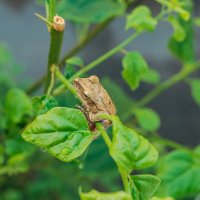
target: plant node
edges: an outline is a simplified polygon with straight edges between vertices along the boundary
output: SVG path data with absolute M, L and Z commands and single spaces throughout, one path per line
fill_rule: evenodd
M 64 31 L 65 27 L 65 22 L 63 18 L 57 15 L 55 17 L 54 15 L 53 22 L 53 29 L 57 31 L 61 31 L 60 32 Z

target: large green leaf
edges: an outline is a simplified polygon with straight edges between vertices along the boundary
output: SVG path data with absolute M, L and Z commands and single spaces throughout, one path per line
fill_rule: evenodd
M 85 117 L 83 113 L 79 110 L 75 109 L 60 107 L 55 107 L 49 111 L 45 114 L 39 116 L 31 123 L 26 127 L 21 136 L 27 141 L 40 147 L 48 152 L 52 155 L 61 160 L 65 162 L 68 162 L 80 156 L 86 149 L 92 140 L 92 134 L 89 130 L 87 122 Z
M 192 79 L 190 83 L 191 87 L 191 93 L 193 98 L 196 103 L 200 106 L 200 79 L 193 79 L 193 81 Z
M 62 0 L 58 7 L 58 13 L 65 18 L 72 21 L 80 23 L 100 23 L 104 21 L 109 18 L 123 14 L 125 11 L 126 5 L 125 7 L 125 2 L 121 0 L 66 0 Z
M 192 196 L 197 195 L 200 191 L 200 169 L 199 158 L 190 153 L 184 151 L 176 150 L 167 155 L 162 159 L 161 159 L 159 164 L 158 167 L 158 177 L 160 177 L 162 181 L 160 186 L 159 193 L 162 196 L 171 196 L 175 198 L 183 199 L 183 198 Z
M 148 66 L 145 60 L 142 55 L 139 52 L 133 51 L 131 52 L 130 52 L 123 58 L 122 62 L 123 68 L 122 75 L 124 79 L 127 83 L 131 89 L 136 89 L 139 85 L 139 83 L 143 75 L 147 72 L 148 68 Z
M 132 195 L 134 200 L 149 200 L 154 194 L 157 190 L 159 185 L 160 185 L 160 179 L 158 177 L 148 174 L 144 174 L 142 175 L 137 175 L 131 176 L 131 180 L 133 181 L 134 187 L 132 187 Z
M 139 108 L 135 110 L 134 109 L 134 113 L 138 122 L 142 129 L 143 129 L 147 131 L 155 131 L 159 128 L 160 124 L 160 118 L 158 114 L 153 110 L 149 108 Z
M 115 117 L 112 118 L 113 124 L 113 135 L 112 144 L 111 146 L 110 153 L 113 158 L 118 165 L 128 172 L 130 172 L 134 169 L 143 169 L 151 166 L 156 162 L 158 157 L 158 153 L 157 151 L 152 144 L 150 144 L 148 140 L 138 134 L 132 129 L 129 128 L 125 126 L 120 122 L 119 118 L 115 116 Z
M 115 192 L 111 193 L 107 193 L 99 192 L 95 190 L 93 190 L 87 193 L 83 193 L 81 192 L 80 194 L 81 200 L 132 200 L 132 197 L 130 195 L 123 191 Z
M 9 120 L 13 122 L 14 123 L 18 123 L 22 121 L 23 121 L 26 116 L 31 116 L 33 111 L 32 106 L 31 100 L 30 99 L 25 93 L 25 92 L 19 89 L 15 88 L 9 90 L 6 96 L 5 109 L 6 114 Z
M 126 29 L 127 31 L 129 28 L 133 28 L 137 30 L 144 30 L 153 31 L 155 28 L 157 24 L 157 20 L 156 19 L 152 17 L 151 10 L 146 6 L 140 6 L 136 8 L 127 16 Z

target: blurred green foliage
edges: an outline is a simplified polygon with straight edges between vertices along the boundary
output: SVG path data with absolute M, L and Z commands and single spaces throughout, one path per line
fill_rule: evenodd
M 32 200 L 67 199 L 74 200 L 79 199 L 78 188 L 82 185 L 81 199 L 127 199 L 146 200 L 151 198 L 152 200 L 193 199 L 200 193 L 200 165 L 199 161 L 200 155 L 199 147 L 193 149 L 169 143 L 177 149 L 169 152 L 166 143 L 159 140 L 152 141 L 160 148 L 160 156 L 158 165 L 142 172 L 146 174 L 140 175 L 136 174 L 130 175 L 129 186 L 132 191 L 132 197 L 121 191 L 122 185 L 114 159 L 124 169 L 130 172 L 134 169 L 140 170 L 154 164 L 157 159 L 157 152 L 151 143 L 137 133 L 134 129 L 150 138 L 154 138 L 155 132 L 159 130 L 160 124 L 160 117 L 153 109 L 141 107 L 134 109 L 136 101 L 129 97 L 122 88 L 108 77 L 103 77 L 102 82 L 115 103 L 119 118 L 131 128 L 127 128 L 117 117 L 113 118 L 113 128 L 107 129 L 112 139 L 112 147 L 110 153 L 114 160 L 112 160 L 103 139 L 99 137 L 91 143 L 91 135 L 85 118 L 81 112 L 73 109 L 73 114 L 79 117 L 62 121 L 62 117 L 66 115 L 57 111 L 52 113 L 57 105 L 75 108 L 78 101 L 71 94 L 67 93 L 57 97 L 46 95 L 37 96 L 32 98 L 27 95 L 24 90 L 26 84 L 18 81 L 17 77 L 22 68 L 16 61 L 5 44 L 1 42 L 0 47 L 0 177 L 0 200 L 19 200 L 28 199 Z M 126 29 L 144 30 L 151 31 L 155 29 L 160 17 L 172 25 L 174 31 L 169 41 L 169 48 L 174 55 L 178 57 L 184 66 L 195 62 L 194 33 L 193 18 L 190 18 L 193 8 L 191 0 L 155 0 L 162 5 L 162 11 L 159 17 L 153 17 L 150 9 L 146 6 L 137 6 L 126 18 Z M 57 8 L 58 13 L 76 24 L 81 24 L 89 26 L 85 34 L 90 30 L 90 24 L 104 22 L 108 19 L 126 14 L 127 3 L 135 1 L 111 0 L 98 0 L 94 1 L 84 0 L 59 0 Z M 126 53 L 122 62 L 122 76 L 124 80 L 131 89 L 137 89 L 141 81 L 156 85 L 160 84 L 160 73 L 149 67 L 143 56 L 137 51 Z M 74 130 L 67 134 L 74 136 L 74 132 L 88 133 L 82 135 L 85 140 L 80 142 L 75 150 L 70 155 L 73 162 L 67 164 L 49 155 L 52 154 L 64 161 L 63 147 L 59 146 L 63 139 L 57 132 L 50 132 L 49 127 L 54 126 L 54 121 L 59 121 L 60 130 L 65 137 L 65 128 Z M 65 77 L 69 78 L 78 70 L 84 67 L 84 61 L 79 57 L 75 56 L 66 61 Z M 192 78 L 187 82 L 190 84 L 192 97 L 196 103 L 200 105 L 200 83 L 198 78 Z M 64 146 L 72 148 L 78 144 L 73 142 L 65 141 Z M 24 139 L 39 146 L 39 148 L 23 140 L 21 136 L 22 131 Z M 43 128 L 38 121 L 46 121 Z M 158 187 L 157 197 L 152 197 Z M 49 136 L 42 137 L 45 130 Z M 75 131 L 74 128 L 77 124 L 81 126 Z M 161 15 L 163 11 L 167 11 L 167 15 Z M 92 188 L 99 189 L 87 193 Z M 55 145 L 60 147 L 52 150 Z M 159 178 L 153 175 L 150 173 L 156 174 Z M 55 135 L 50 138 L 50 134 Z M 79 140 L 75 137 L 75 142 Z

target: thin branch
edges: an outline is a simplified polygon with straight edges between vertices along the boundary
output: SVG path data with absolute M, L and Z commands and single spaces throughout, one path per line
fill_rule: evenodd
M 50 37 L 51 35 L 50 43 L 50 47 L 48 59 L 48 63 L 46 80 L 45 85 L 45 92 L 47 91 L 51 80 L 51 69 L 52 65 L 57 65 L 59 60 L 60 55 L 63 41 L 64 30 L 65 26 L 65 22 L 63 18 L 59 16 L 54 16 L 53 23 L 53 24 L 50 30 Z
M 51 79 L 50 84 L 47 91 L 47 95 L 50 95 L 54 86 L 55 80 L 55 67 L 57 66 L 53 65 L 51 67 Z
M 194 72 L 198 70 L 200 67 L 200 61 L 197 61 L 197 62 L 192 65 L 192 64 L 183 67 L 183 68 L 180 72 L 172 76 L 168 79 L 162 83 L 160 84 L 152 90 L 145 96 L 134 105 L 134 107 L 140 107 L 144 106 L 150 102 L 160 94 L 167 89 L 184 79 L 189 75 Z
M 58 67 L 55 67 L 55 74 L 58 79 L 62 82 L 67 89 L 69 89 L 69 91 L 77 97 L 78 97 L 77 94 L 76 90 L 74 88 L 71 84 L 60 71 Z
M 196 153 L 191 149 L 185 146 L 173 141 L 162 137 L 158 135 L 152 137 L 150 138 L 159 142 L 167 147 L 169 147 L 173 149 L 178 149 L 186 152 L 199 159 L 200 157 L 200 155 Z
M 137 31 L 114 48 L 110 50 L 98 58 L 96 59 L 92 62 L 80 70 L 69 79 L 70 83 L 71 82 L 76 78 L 79 77 L 85 73 L 89 71 L 104 61 L 112 56 L 118 52 L 126 46 L 133 40 L 137 37 L 143 32 L 141 31 Z M 54 95 L 58 95 L 63 91 L 64 87 L 64 85 L 60 85 L 55 89 L 53 93 Z

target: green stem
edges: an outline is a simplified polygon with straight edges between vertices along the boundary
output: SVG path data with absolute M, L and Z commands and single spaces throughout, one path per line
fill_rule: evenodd
M 158 135 L 154 136 L 151 138 L 163 144 L 164 145 L 174 149 L 178 149 L 186 152 L 194 156 L 195 158 L 196 156 L 199 160 L 200 156 L 200 155 L 192 151 L 193 150 L 183 145 L 177 143 L 168 139 L 166 139 Z
M 182 67 L 184 68 L 180 71 L 180 72 L 172 76 L 168 79 L 162 83 L 160 84 L 152 90 L 149 93 L 136 103 L 134 107 L 140 107 L 144 106 L 154 99 L 156 97 L 161 93 L 178 82 L 179 82 L 185 78 L 190 74 L 196 71 L 200 66 L 200 62 L 198 62 L 192 65 Z
M 157 135 L 158 136 L 153 136 L 152 139 L 156 139 L 154 140 L 158 141 L 166 146 L 176 149 L 184 150 L 187 151 L 191 152 L 191 149 L 188 148 L 182 145 L 175 142 L 161 137 Z
M 51 28 L 50 33 L 50 38 L 51 36 L 50 43 L 50 48 L 49 52 L 48 61 L 47 73 L 46 80 L 45 90 L 46 92 L 48 88 L 50 83 L 51 78 L 51 74 L 50 70 L 52 65 L 57 65 L 58 63 L 61 51 L 63 39 L 64 31 L 58 31 L 53 28 Z
M 129 53 L 130 52 L 125 49 L 121 49 L 120 52 L 125 55 Z
M 47 1 L 47 5 L 50 5 L 46 8 L 47 10 L 46 11 L 48 19 L 50 22 L 53 22 L 53 18 L 56 14 L 56 0 L 45 0 Z
M 37 13 L 33 14 L 38 17 L 38 18 L 44 22 L 50 27 L 52 26 L 52 21 L 51 23 L 48 19 Z
M 109 51 L 98 58 L 80 70 L 68 80 L 71 82 L 76 78 L 79 77 L 85 73 L 89 71 L 104 61 L 118 52 L 126 46 L 134 39 L 139 35 L 140 35 L 142 31 L 138 31 L 136 32 L 126 39 L 121 43 L 114 48 Z M 60 94 L 63 90 L 64 89 L 64 85 L 60 85 L 59 87 L 54 90 L 53 94 L 56 95 Z
M 112 144 L 112 143 L 106 131 L 105 130 L 105 129 L 101 123 L 97 122 L 96 125 L 97 128 L 100 133 L 101 133 L 102 137 L 104 140 L 110 152 Z M 129 193 L 130 193 L 128 178 L 128 174 L 122 169 L 119 167 L 117 163 L 116 164 L 117 166 L 120 174 L 121 176 L 125 191 Z
M 122 180 L 122 184 L 123 182 L 124 189 L 127 193 L 131 193 L 128 180 L 128 173 L 123 170 L 118 166 L 118 169 L 120 173 Z
M 76 96 L 77 96 L 77 92 L 76 91 L 70 83 L 60 71 L 58 67 L 56 67 L 55 70 L 55 74 L 58 79 L 63 83 L 66 88 L 70 90 L 70 92 Z
M 47 91 L 47 95 L 50 95 L 54 85 L 55 81 L 55 65 L 52 65 L 51 70 L 51 79 L 50 84 Z
M 70 81 L 72 81 L 76 78 L 79 77 L 85 73 L 89 71 L 104 61 L 118 52 L 126 46 L 134 39 L 139 35 L 140 35 L 142 31 L 138 31 L 136 32 L 126 39 L 121 43 L 114 48 L 109 51 L 98 58 L 80 70 L 74 75 L 70 78 Z
M 95 124 L 98 130 L 101 134 L 105 142 L 108 147 L 109 151 L 111 148 L 112 143 L 109 137 L 102 124 L 98 122 L 98 123 Z

